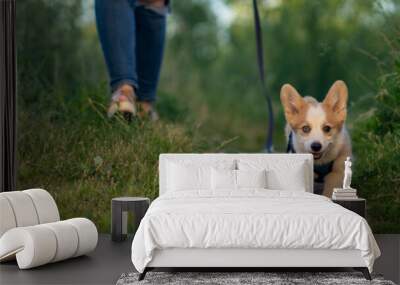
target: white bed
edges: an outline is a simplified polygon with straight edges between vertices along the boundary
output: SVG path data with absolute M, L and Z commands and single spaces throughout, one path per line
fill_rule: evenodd
M 160 197 L 154 200 L 139 227 L 132 244 L 132 260 L 136 269 L 144 275 L 149 269 L 157 267 L 344 267 L 352 267 L 361 269 L 366 277 L 370 278 L 374 261 L 381 254 L 366 220 L 358 215 L 334 203 L 325 197 L 313 194 L 313 159 L 311 155 L 303 154 L 161 154 L 159 164 Z M 251 187 L 265 169 L 267 185 L 261 187 Z M 219 177 L 228 177 L 230 173 L 234 173 L 235 188 Z M 191 177 L 190 167 L 200 168 L 196 176 Z M 211 167 L 214 174 L 208 177 L 205 171 Z M 211 187 L 202 182 L 212 179 Z M 253 178 L 248 181 L 242 176 L 247 174 Z M 218 183 L 224 187 L 217 188 Z M 239 188 L 238 184 L 247 186 Z

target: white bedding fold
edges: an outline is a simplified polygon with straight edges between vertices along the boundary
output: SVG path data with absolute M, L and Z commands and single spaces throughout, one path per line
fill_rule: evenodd
M 165 194 L 154 201 L 143 219 L 134 238 L 132 246 L 132 261 L 136 269 L 141 273 L 151 260 L 154 249 L 177 248 L 248 248 L 335 249 L 359 249 L 367 266 L 371 272 L 374 261 L 381 254 L 367 222 L 360 216 L 334 203 L 325 197 L 305 192 L 249 189 L 237 191 L 220 191 L 213 193 L 194 191 L 173 192 Z

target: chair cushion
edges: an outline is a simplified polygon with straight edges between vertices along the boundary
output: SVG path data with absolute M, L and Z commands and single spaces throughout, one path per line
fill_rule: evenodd
M 51 195 L 46 191 L 42 189 L 30 189 L 24 191 L 0 192 L 0 262 L 16 258 L 20 269 L 25 269 L 82 255 L 94 250 L 97 244 L 98 239 L 98 235 L 96 227 L 90 220 L 83 218 L 76 218 L 59 222 L 60 217 L 57 206 Z
M 30 189 L 22 191 L 22 192 L 29 195 L 32 200 L 34 204 L 39 221 L 39 225 L 40 224 L 55 222 L 60 220 L 59 212 L 56 204 L 53 198 L 50 193 L 45 190 L 41 189 Z
M 51 261 L 54 262 L 66 259 L 74 256 L 78 249 L 78 245 L 79 239 L 78 234 L 76 230 L 72 228 L 70 224 L 64 221 L 62 222 L 57 222 L 45 224 L 42 226 L 49 228 L 55 236 L 57 243 L 57 249 L 55 255 Z
M 32 200 L 29 195 L 20 191 L 13 191 L 9 192 L 4 192 L 0 194 L 7 199 L 12 207 L 17 227 L 22 227 L 35 225 L 39 223 L 37 214 Z
M 12 259 L 15 256 L 20 269 L 26 269 L 39 266 L 44 264 L 82 255 L 87 253 L 95 249 L 98 239 L 98 235 L 96 227 L 90 220 L 83 218 L 75 218 L 73 219 L 26 227 L 19 227 L 8 230 L 0 239 L 0 261 Z
M 68 223 L 74 227 L 78 234 L 79 240 L 78 247 L 74 255 L 74 257 L 82 255 L 94 250 L 96 247 L 98 240 L 98 234 L 97 229 L 93 222 L 85 218 L 72 218 L 74 219 L 65 220 L 66 223 Z
M 37 226 L 20 227 L 14 228 L 6 232 L 0 239 L 0 261 L 14 259 L 15 256 L 20 269 L 26 269 L 42 265 L 51 262 L 57 250 L 57 241 L 52 230 L 41 225 L 35 225 Z
M 0 195 L 0 237 L 7 231 L 17 226 L 15 217 L 13 211 L 13 210 L 9 201 L 5 196 Z
M 0 193 L 0 211 L 1 215 L 0 228 L 0 237 L 8 230 L 15 227 L 23 227 L 46 223 L 59 221 L 60 218 L 57 206 L 53 198 L 46 190 L 40 189 L 30 189 L 23 191 L 13 191 Z

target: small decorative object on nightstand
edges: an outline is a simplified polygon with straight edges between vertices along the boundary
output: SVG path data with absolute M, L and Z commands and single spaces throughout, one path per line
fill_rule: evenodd
M 111 205 L 112 213 L 112 218 L 111 233 L 113 241 L 122 241 L 126 239 L 127 235 L 127 223 L 128 211 L 133 212 L 135 220 L 135 230 L 137 230 L 141 220 L 144 216 L 150 204 L 150 199 L 142 197 L 118 197 L 112 199 Z
M 364 218 L 366 217 L 366 200 L 362 198 L 354 198 L 350 199 L 332 199 L 333 202 L 342 206 L 343 207 L 356 213 Z
M 342 188 L 334 188 L 334 191 L 332 195 L 332 201 L 340 205 L 345 208 L 354 212 L 365 218 L 366 216 L 366 199 L 358 198 L 357 194 L 357 190 L 351 187 L 352 171 L 351 167 L 352 165 L 351 158 L 347 157 L 346 161 L 344 162 L 345 166 L 343 184 Z
M 351 167 L 352 163 L 350 157 L 347 157 L 346 161 L 344 162 L 345 166 L 344 172 L 343 187 L 344 188 L 334 188 L 333 194 L 332 195 L 332 199 L 335 200 L 344 200 L 357 199 L 357 190 L 351 187 L 352 172 Z

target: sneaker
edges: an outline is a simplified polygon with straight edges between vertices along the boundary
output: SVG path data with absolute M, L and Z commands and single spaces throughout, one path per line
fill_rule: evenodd
M 159 116 L 152 103 L 143 101 L 144 102 L 138 102 L 138 116 L 142 119 L 149 119 L 149 120 L 154 122 L 159 120 Z
M 136 98 L 133 87 L 129 85 L 123 85 L 117 90 L 113 93 L 110 105 L 107 112 L 109 118 L 113 117 L 115 113 L 120 112 L 123 114 L 124 118 L 130 121 L 132 118 L 132 116 L 135 116 L 137 112 L 136 107 L 136 103 L 135 105 Z

